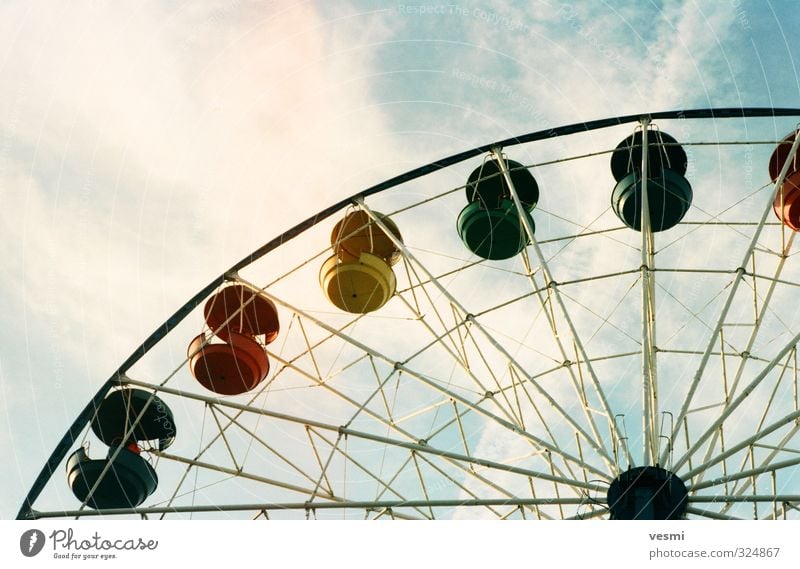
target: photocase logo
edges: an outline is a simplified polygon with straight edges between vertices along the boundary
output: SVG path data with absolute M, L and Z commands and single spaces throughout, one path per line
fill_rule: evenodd
M 22 554 L 27 557 L 33 557 L 40 553 L 45 544 L 45 534 L 38 529 L 26 530 L 21 536 L 20 541 L 20 549 Z

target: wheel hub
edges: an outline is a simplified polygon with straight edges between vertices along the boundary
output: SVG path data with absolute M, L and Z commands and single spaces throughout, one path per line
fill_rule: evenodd
M 688 493 L 685 484 L 677 475 L 658 466 L 645 466 L 630 469 L 622 473 L 611 483 L 607 495 L 607 501 L 612 519 L 625 520 L 667 520 L 682 519 L 686 509 Z

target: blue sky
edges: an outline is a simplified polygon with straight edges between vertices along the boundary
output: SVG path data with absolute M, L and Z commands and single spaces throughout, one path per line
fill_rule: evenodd
M 369 185 L 429 161 L 489 141 L 557 125 L 635 112 L 704 107 L 800 106 L 799 47 L 795 38 L 800 19 L 794 1 L 688 1 L 652 2 L 491 1 L 462 3 L 340 2 L 144 2 L 102 6 L 95 3 L 4 2 L 0 8 L 0 214 L 0 307 L 4 316 L 0 336 L 0 441 L 5 489 L 0 498 L 0 518 L 10 518 L 59 437 L 88 398 L 139 342 L 196 290 L 248 252 L 318 210 Z

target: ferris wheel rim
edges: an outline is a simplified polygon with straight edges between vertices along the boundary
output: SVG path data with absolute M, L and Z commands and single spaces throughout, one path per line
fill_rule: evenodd
M 239 271 L 343 209 L 363 202 L 364 198 L 380 193 L 410 181 L 454 165 L 488 152 L 533 142 L 617 126 L 636 122 L 666 119 L 705 119 L 770 118 L 800 116 L 800 108 L 744 107 L 688 109 L 624 115 L 565 125 L 536 131 L 478 146 L 446 157 L 413 169 L 362 190 L 321 210 L 264 244 L 216 277 L 185 303 L 140 344 L 100 388 L 76 418 L 58 443 L 33 483 L 18 512 L 17 519 L 31 519 L 36 517 L 33 505 L 57 467 L 64 459 L 83 428 L 109 391 L 115 387 L 127 384 L 126 374 L 129 369 L 217 288 L 229 281 L 235 280 Z

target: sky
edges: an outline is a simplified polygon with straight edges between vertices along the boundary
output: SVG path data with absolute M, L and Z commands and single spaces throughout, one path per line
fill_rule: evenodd
M 492 1 L 453 3 L 244 1 L 65 3 L 10 1 L 0 4 L 0 260 L 0 306 L 4 324 L 0 329 L 0 450 L 4 490 L 0 498 L 0 519 L 14 518 L 25 493 L 66 427 L 108 376 L 155 327 L 200 288 L 246 254 L 321 209 L 364 188 L 422 164 L 487 142 L 559 125 L 631 113 L 690 108 L 750 106 L 800 107 L 799 45 L 794 37 L 800 18 L 793 1 L 600 1 L 596 2 Z

